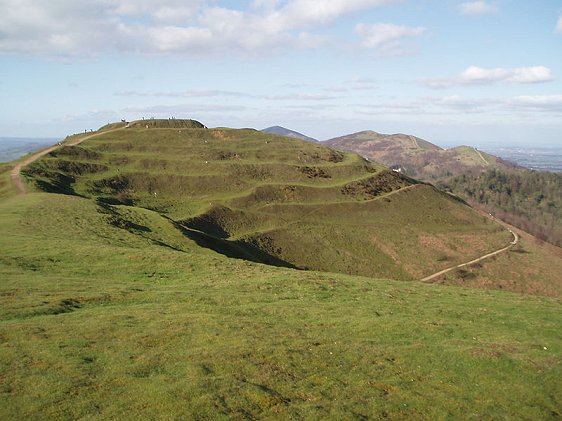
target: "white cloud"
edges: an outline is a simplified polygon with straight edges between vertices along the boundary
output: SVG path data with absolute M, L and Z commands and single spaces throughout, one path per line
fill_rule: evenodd
M 510 76 L 510 70 L 501 68 L 486 69 L 475 66 L 469 66 L 461 75 L 459 79 L 461 83 L 470 84 L 483 84 L 506 79 Z
M 534 83 L 552 81 L 553 79 L 550 69 L 543 66 L 533 66 L 535 67 L 519 68 L 513 69 L 511 73 L 507 79 L 507 81 L 511 82 L 524 83 Z
M 356 77 L 344 83 L 349 89 L 354 90 L 362 91 L 367 90 L 374 90 L 380 88 L 376 80 L 371 78 L 364 78 Z
M 498 10 L 497 6 L 491 4 L 485 1 L 472 1 L 468 2 L 464 2 L 459 5 L 459 9 L 462 14 L 467 15 L 477 15 L 494 13 Z
M 284 7 L 280 9 L 271 16 L 272 20 L 278 19 L 286 27 L 302 27 L 303 25 L 322 24 L 330 23 L 339 17 L 348 14 L 396 2 L 396 0 L 331 0 L 327 1 L 309 0 L 290 0 Z
M 558 19 L 557 24 L 555 28 L 555 32 L 560 33 L 562 33 L 562 14 Z
M 379 23 L 375 24 L 360 24 L 356 25 L 355 30 L 362 38 L 362 46 L 366 48 L 376 49 L 390 53 L 400 51 L 402 48 L 401 40 L 406 37 L 410 37 L 422 35 L 427 29 L 423 27 L 413 27 L 403 26 L 385 23 Z
M 212 90 L 194 90 L 175 92 L 147 92 L 127 90 L 128 91 L 120 91 L 115 93 L 114 95 L 128 97 L 136 96 L 141 97 L 159 97 L 182 98 L 199 98 L 222 97 L 246 97 L 253 98 L 257 96 L 247 93 L 234 91 Z
M 358 113 L 371 113 L 376 112 L 381 115 L 398 115 L 412 117 L 428 115 L 443 115 L 464 117 L 468 114 L 486 115 L 489 119 L 507 115 L 518 118 L 527 118 L 533 115 L 546 115 L 557 117 L 562 114 L 562 95 L 517 96 L 513 97 L 465 97 L 457 95 L 441 97 L 426 97 L 407 102 L 382 101 L 375 104 L 353 104 Z
M 439 89 L 450 88 L 456 86 L 481 85 L 491 84 L 499 82 L 524 83 L 535 83 L 548 82 L 553 80 L 552 72 L 549 68 L 542 66 L 538 66 L 515 68 L 483 68 L 476 66 L 470 66 L 457 77 L 449 78 L 440 78 L 428 79 L 424 81 L 425 85 L 431 88 Z
M 0 52 L 64 56 L 79 55 L 89 55 L 111 51 L 139 53 L 165 53 L 208 54 L 230 52 L 265 53 L 274 52 L 281 48 L 314 48 L 326 44 L 327 38 L 315 34 L 315 28 L 331 23 L 348 14 L 363 11 L 401 0 L 333 0 L 329 1 L 307 0 L 256 0 L 245 9 L 214 7 L 215 2 L 199 0 L 103 0 L 0 0 L 0 14 L 2 21 Z
M 539 95 L 537 96 L 517 96 L 510 99 L 507 103 L 509 105 L 516 108 L 540 111 L 562 112 L 562 95 Z
M 297 38 L 298 42 L 298 46 L 304 48 L 315 48 L 320 47 L 329 43 L 331 39 L 330 37 L 317 35 L 306 32 L 299 33 Z
M 433 99 L 433 103 L 440 106 L 457 110 L 467 112 L 481 112 L 485 110 L 498 104 L 498 100 L 491 98 L 467 98 L 456 95 L 441 98 Z
M 172 92 L 144 92 L 127 90 L 129 91 L 123 91 L 115 92 L 115 96 L 132 97 L 136 96 L 141 97 L 157 97 L 180 98 L 203 98 L 228 97 L 258 99 L 273 101 L 282 101 L 286 100 L 293 101 L 323 101 L 339 99 L 339 97 L 322 93 L 306 92 L 299 92 L 280 95 L 276 95 L 249 93 L 233 91 L 213 90 L 195 90 Z
M 436 98 L 426 98 L 426 104 L 455 112 L 505 113 L 521 115 L 525 115 L 529 113 L 535 113 L 558 114 L 562 113 L 562 95 L 547 95 L 481 98 L 472 98 L 456 96 Z

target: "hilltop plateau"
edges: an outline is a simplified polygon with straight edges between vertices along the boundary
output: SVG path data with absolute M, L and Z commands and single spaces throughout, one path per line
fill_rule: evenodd
M 543 419 L 559 417 L 562 343 L 560 309 L 562 256 L 524 233 L 517 245 L 505 227 L 478 213 L 454 197 L 350 153 L 340 152 L 317 144 L 250 130 L 210 129 L 188 120 L 152 120 L 108 125 L 96 132 L 71 136 L 39 154 L 0 167 L 0 419 L 420 419 Z M 507 246 L 505 251 L 489 259 L 448 273 L 426 284 L 415 279 Z M 23 188 L 17 182 L 21 165 Z

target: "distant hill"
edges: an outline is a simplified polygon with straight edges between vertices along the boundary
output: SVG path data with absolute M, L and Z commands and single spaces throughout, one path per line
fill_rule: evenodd
M 450 195 L 369 162 L 355 154 L 336 151 L 318 144 L 249 130 L 186 128 L 193 123 L 155 120 L 150 125 L 118 123 L 95 132 L 70 136 L 55 150 L 24 167 L 25 194 L 12 184 L 15 162 L 0 165 L 0 420 L 80 419 L 313 420 L 555 419 L 560 414 L 562 250 L 522 234 L 519 243 L 491 258 L 458 268 L 428 282 L 405 282 L 503 248 L 513 239 L 505 229 Z M 328 272 L 295 269 L 325 268 Z M 372 278 L 348 273 L 374 274 Z
M 462 173 L 473 172 L 479 172 L 489 169 L 511 169 L 516 168 L 515 164 L 510 163 L 492 155 L 487 154 L 469 146 L 462 146 L 450 149 L 444 149 L 427 141 L 411 135 L 401 134 L 382 134 L 372 131 L 365 131 L 328 140 L 323 143 L 338 149 L 355 152 L 367 158 L 392 168 L 400 170 L 410 176 L 426 181 L 434 182 L 443 178 Z
M 312 142 L 318 142 L 318 140 L 307 136 L 301 133 L 279 126 L 272 126 L 261 130 L 261 132 L 289 137 Z
M 30 152 L 32 152 L 57 142 L 57 138 L 15 138 L 11 137 L 1 138 L 0 136 L 0 162 L 7 162 L 18 158 Z
M 431 143 L 411 135 L 398 134 L 388 135 L 370 131 L 365 131 L 329 140 L 323 143 L 340 150 L 353 151 L 371 160 L 381 163 L 406 175 L 438 185 L 442 189 L 454 193 L 474 206 L 489 213 L 493 213 L 504 220 L 542 239 L 557 245 L 562 245 L 562 232 L 558 226 L 562 212 L 562 204 L 559 199 L 562 195 L 561 175 L 535 173 L 502 159 L 469 146 L 461 146 L 449 149 L 443 149 Z

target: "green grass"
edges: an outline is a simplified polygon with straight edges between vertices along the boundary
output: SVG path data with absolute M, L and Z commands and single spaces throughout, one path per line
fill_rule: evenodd
M 11 195 L 14 189 L 13 188 L 10 177 L 10 172 L 13 166 L 12 164 L 4 163 L 0 163 L 0 198 L 5 197 Z
M 171 221 L 154 212 L 120 205 L 110 210 L 87 198 L 44 193 L 8 198 L 0 202 L 0 419 L 8 419 L 286 419 L 555 419 L 560 417 L 562 334 L 559 300 L 506 293 L 284 269 L 232 259 L 201 248 L 179 232 Z

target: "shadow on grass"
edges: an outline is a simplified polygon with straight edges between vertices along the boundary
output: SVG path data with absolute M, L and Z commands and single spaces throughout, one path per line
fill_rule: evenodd
M 524 249 L 520 248 L 513 248 L 509 251 L 513 253 L 524 254 L 530 254 L 530 252 Z
M 241 259 L 273 266 L 296 269 L 301 269 L 292 264 L 276 257 L 253 245 L 239 240 L 229 240 L 216 237 L 212 235 L 180 224 L 168 218 L 172 224 L 187 237 L 195 242 L 199 246 L 210 249 L 229 258 Z
M 34 182 L 37 187 L 43 192 L 61 194 L 79 196 L 74 190 L 72 186 L 75 181 L 74 177 L 63 174 L 56 174 L 51 177 L 47 179 L 40 178 L 36 178 L 31 174 L 26 173 L 22 172 L 25 177 Z

